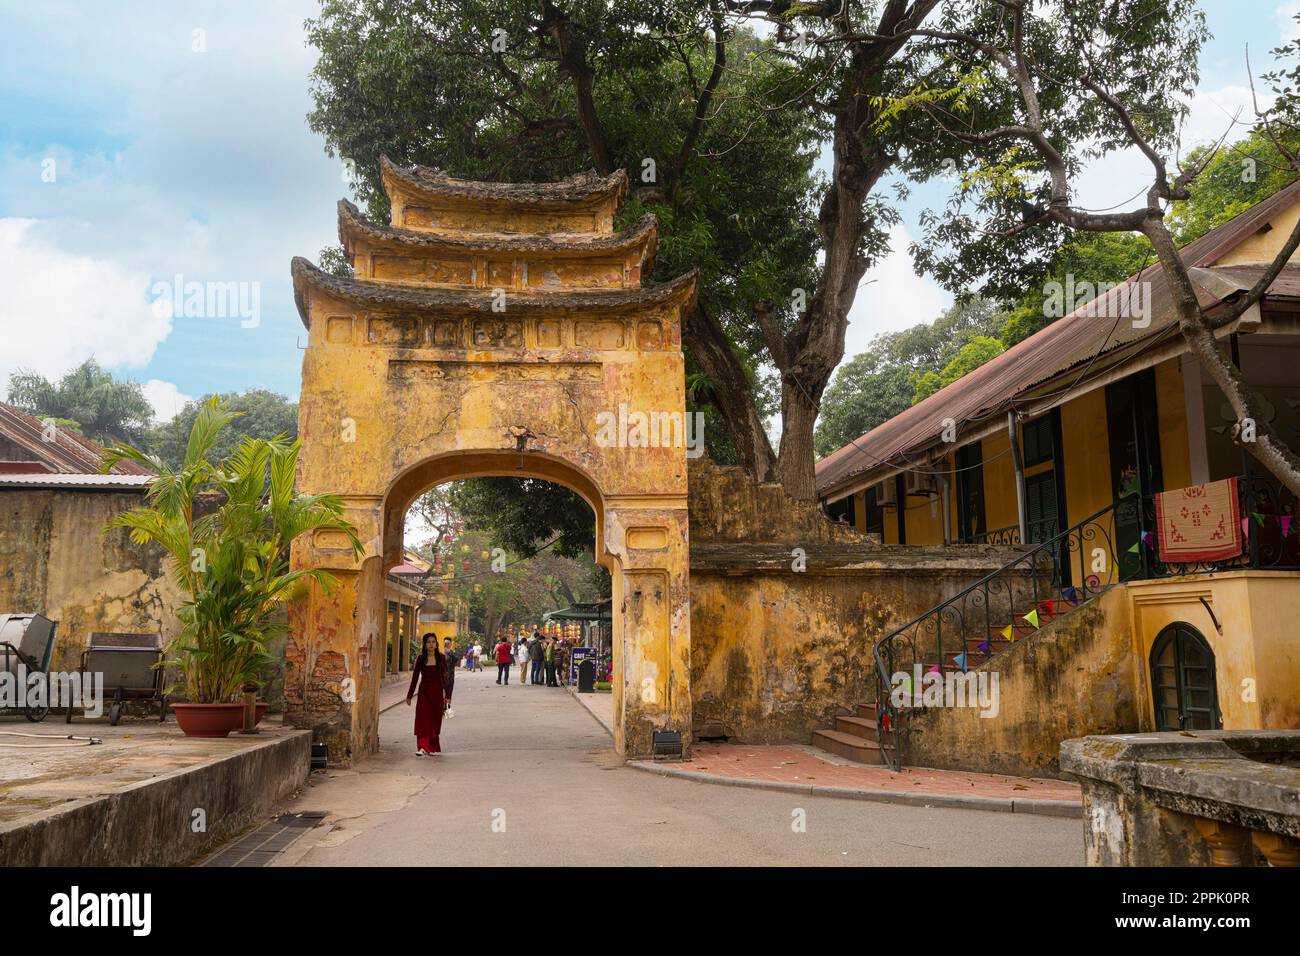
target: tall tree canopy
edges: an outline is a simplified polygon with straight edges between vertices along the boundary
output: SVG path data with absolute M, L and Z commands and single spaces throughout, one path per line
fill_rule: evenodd
M 101 445 L 141 443 L 153 421 L 153 410 L 139 382 L 116 379 L 93 359 L 89 359 L 54 382 L 30 370 L 21 370 L 10 375 L 8 387 L 8 402 L 38 418 L 51 418 L 75 428 Z
M 269 440 L 281 435 L 291 440 L 298 436 L 298 405 L 282 395 L 263 389 L 250 389 L 240 393 L 228 393 L 220 396 L 224 407 L 237 416 L 222 430 L 214 449 L 214 455 L 221 460 L 231 454 L 246 437 Z M 150 452 L 173 466 L 178 464 L 184 452 L 187 437 L 200 411 L 212 395 L 189 401 L 171 421 L 159 423 L 151 429 L 148 444 Z
M 1197 82 L 1196 59 L 1206 35 L 1204 18 L 1192 0 L 1082 0 L 1066 5 L 984 0 L 951 0 L 941 27 L 911 31 L 932 66 L 924 91 L 890 102 L 887 115 L 915 126 L 928 126 L 958 154 L 966 173 L 946 215 L 929 217 L 922 264 L 958 285 L 982 280 L 986 290 L 1004 285 L 1014 272 L 1006 252 L 1057 234 L 1141 232 L 1162 264 L 1159 278 L 1170 295 L 1179 330 L 1189 350 L 1232 407 L 1243 448 L 1292 491 L 1300 494 L 1300 457 L 1270 425 L 1268 411 L 1232 359 L 1217 334 L 1255 305 L 1300 246 L 1299 223 L 1251 288 L 1211 313 L 1199 300 L 1186 263 L 1177 255 L 1179 222 L 1173 208 L 1225 183 L 1209 174 L 1223 140 L 1189 158 L 1182 157 L 1181 127 Z M 1279 67 L 1268 77 L 1277 95 L 1272 105 L 1254 118 L 1254 131 L 1274 148 L 1288 177 L 1300 172 L 1300 157 L 1290 136 L 1300 125 L 1300 39 L 1278 49 Z M 1102 211 L 1080 207 L 1074 192 L 1081 158 L 1134 148 L 1147 162 L 1149 175 L 1131 201 Z M 913 172 L 928 176 L 938 170 L 932 160 L 912 157 Z M 1234 189 L 1247 184 L 1238 162 Z
M 919 323 L 905 330 L 878 335 L 866 350 L 841 366 L 826 394 L 816 434 L 816 453 L 822 457 L 849 443 L 942 386 L 957 377 L 956 370 L 969 371 L 976 354 L 986 360 L 1002 350 L 995 335 L 1006 316 L 990 301 L 976 297 L 953 305 L 934 321 Z

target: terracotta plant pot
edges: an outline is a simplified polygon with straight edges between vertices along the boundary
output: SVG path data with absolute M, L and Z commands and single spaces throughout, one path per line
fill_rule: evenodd
M 178 725 L 186 736 L 211 738 L 216 737 L 226 737 L 233 731 L 237 731 L 243 727 L 243 703 L 200 704 L 190 703 L 171 703 L 168 707 L 175 713 Z M 270 706 L 265 702 L 258 702 L 256 706 L 256 721 L 260 722 Z

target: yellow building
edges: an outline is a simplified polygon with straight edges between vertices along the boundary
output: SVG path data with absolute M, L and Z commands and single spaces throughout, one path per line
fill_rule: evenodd
M 975 628 L 965 607 L 946 607 L 960 625 L 930 655 L 941 669 L 974 667 L 1071 607 L 1118 584 L 1129 587 L 1132 650 L 1146 666 L 1137 668 L 1146 726 L 1288 727 L 1300 725 L 1300 641 L 1286 622 L 1300 616 L 1300 531 L 1295 497 L 1234 442 L 1238 422 L 1223 395 L 1189 352 L 1158 264 L 1087 302 L 1006 352 L 817 463 L 818 495 L 829 515 L 879 535 L 884 544 L 1005 543 L 1038 546 L 1020 568 L 1028 596 L 998 597 L 986 585 L 957 600 L 984 604 Z M 1294 450 L 1300 447 L 1300 260 L 1292 258 L 1260 303 L 1220 330 L 1221 341 L 1270 415 L 1270 426 Z M 1284 189 L 1181 250 L 1203 308 L 1226 308 L 1257 281 L 1300 219 L 1300 182 Z M 1155 512 L 1157 495 L 1235 477 L 1241 550 L 1233 557 L 1188 561 L 1164 558 L 1173 538 Z M 1244 680 L 1257 692 L 1250 703 L 1237 691 Z M 935 626 L 937 615 L 908 627 Z

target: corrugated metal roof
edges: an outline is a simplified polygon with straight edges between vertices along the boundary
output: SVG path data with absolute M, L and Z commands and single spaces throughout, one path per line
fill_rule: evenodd
M 102 446 L 69 428 L 58 427 L 54 432 L 54 441 L 46 440 L 42 421 L 10 404 L 0 403 L 0 434 L 32 453 L 35 458 L 59 473 L 86 474 L 98 471 L 104 450 Z M 151 475 L 149 471 L 131 461 L 121 461 L 110 470 L 112 474 Z
M 947 418 L 961 425 L 986 416 L 1038 385 L 1097 356 L 1156 337 L 1176 321 L 1172 299 L 1161 276 L 1162 268 L 1158 263 L 1051 324 L 975 370 L 819 461 L 816 466 L 818 494 L 832 493 L 893 458 L 894 467 L 907 464 L 898 457 L 938 439 Z M 1188 264 L 1200 303 L 1205 307 L 1250 287 L 1262 272 L 1263 266 L 1213 266 L 1230 250 L 1264 226 L 1281 211 L 1300 201 L 1300 180 L 1184 247 L 1179 255 Z M 1290 264 L 1270 289 L 1271 297 L 1300 295 L 1300 267 Z M 1140 328 L 1123 316 L 1123 307 L 1137 291 L 1148 298 L 1150 324 Z
M 39 474 L 0 474 L 0 488 L 32 488 L 110 490 L 144 490 L 152 479 L 152 475 L 53 473 Z

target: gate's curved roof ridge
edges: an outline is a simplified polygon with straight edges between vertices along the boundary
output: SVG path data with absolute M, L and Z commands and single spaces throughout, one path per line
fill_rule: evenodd
M 335 298 L 380 308 L 427 308 L 449 313 L 500 315 L 492 309 L 497 293 L 487 289 L 454 290 L 393 284 L 336 276 L 321 269 L 303 257 L 294 257 L 291 267 L 295 302 L 304 325 L 310 329 L 310 312 L 306 293 L 313 291 Z M 694 302 L 698 270 L 692 270 L 666 283 L 636 289 L 538 293 L 510 292 L 507 299 L 510 310 L 604 313 L 626 313 L 657 306 L 676 306 L 680 311 Z
M 416 247 L 429 251 L 447 250 L 461 252 L 481 251 L 510 253 L 525 252 L 541 252 L 576 256 L 594 253 L 626 252 L 642 245 L 643 272 L 650 270 L 657 246 L 657 217 L 648 212 L 626 229 L 611 235 L 534 233 L 501 235 L 493 234 L 468 234 L 457 236 L 378 224 L 364 217 L 356 205 L 345 199 L 338 202 L 339 240 L 351 256 L 353 239 L 363 237 L 377 244 Z
M 541 183 L 500 183 L 455 179 L 439 169 L 415 165 L 400 166 L 385 156 L 380 156 L 381 177 L 387 191 L 392 180 L 414 193 L 424 194 L 434 199 L 497 202 L 544 207 L 555 205 L 569 206 L 621 201 L 628 191 L 627 173 L 622 168 L 604 177 L 592 169 L 555 182 Z

